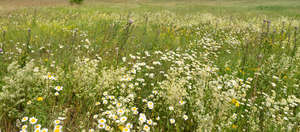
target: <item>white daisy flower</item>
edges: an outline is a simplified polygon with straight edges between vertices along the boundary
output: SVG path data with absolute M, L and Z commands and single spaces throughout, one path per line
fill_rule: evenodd
M 36 129 L 40 129 L 42 127 L 40 126 L 42 125 L 38 124 L 33 127 Z
M 186 102 L 182 100 L 180 100 L 179 103 L 180 105 L 184 105 Z
M 150 118 L 148 121 L 147 119 L 147 124 L 152 125 L 153 122 Z
M 48 129 L 46 128 L 44 128 L 40 131 L 43 132 L 48 132 Z
M 101 124 L 103 123 L 99 124 L 98 125 L 99 130 L 100 129 L 104 129 L 105 128 L 105 124 Z
M 150 130 L 150 127 L 148 125 L 144 125 L 143 130 L 148 131 Z
M 156 119 L 156 120 L 160 120 L 160 119 L 159 115 Z
M 183 119 L 186 120 L 188 119 L 188 116 L 187 115 L 183 115 Z
M 21 121 L 24 122 L 26 122 L 28 119 L 28 117 L 23 117 Z
M 132 128 L 134 126 L 130 123 L 127 123 L 126 126 L 128 128 Z
M 103 104 L 107 104 L 109 102 L 107 100 L 103 100 Z
M 175 119 L 171 118 L 170 121 L 171 124 L 174 124 L 175 123 Z
M 111 127 L 107 125 L 106 124 L 105 129 L 106 131 L 110 131 L 111 129 Z
M 61 121 L 59 120 L 54 120 L 54 124 L 57 125 L 61 123 Z
M 116 112 L 120 115 L 123 115 L 125 111 L 122 109 L 120 109 Z
M 32 124 L 34 124 L 39 120 L 34 117 L 31 117 L 29 120 L 29 122 Z
M 39 128 L 37 129 L 35 129 L 34 132 L 40 132 L 42 130 Z
M 106 123 L 106 119 L 102 118 L 98 120 L 98 123 L 101 124 L 105 124 Z
M 136 112 L 138 108 L 134 107 L 133 107 L 130 109 L 134 112 L 135 110 Z
M 146 122 L 146 118 L 145 114 L 141 113 L 139 117 L 140 124 L 141 123 L 142 123 Z
M 117 107 L 121 107 L 123 105 L 121 103 L 117 103 L 116 105 Z
M 122 129 L 122 132 L 130 132 L 130 128 L 126 127 Z
M 147 105 L 149 109 L 153 109 L 154 105 L 155 104 L 151 101 L 148 101 Z
M 120 118 L 120 121 L 123 123 L 127 121 L 127 117 L 125 116 L 124 116 Z
M 57 86 L 56 85 L 55 90 L 60 91 L 64 88 L 61 86 Z
M 23 130 L 27 129 L 28 125 L 24 125 L 20 128 Z

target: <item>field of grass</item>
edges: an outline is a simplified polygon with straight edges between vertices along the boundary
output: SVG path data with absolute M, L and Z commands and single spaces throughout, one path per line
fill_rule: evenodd
M 31 132 L 54 132 L 131 131 L 177 132 L 228 131 L 265 131 L 269 132 L 290 131 L 295 132 L 300 131 L 300 29 L 300 0 L 139 0 L 87 0 L 81 5 L 70 5 L 67 1 L 55 0 L 0 0 L 0 132 L 26 131 Z

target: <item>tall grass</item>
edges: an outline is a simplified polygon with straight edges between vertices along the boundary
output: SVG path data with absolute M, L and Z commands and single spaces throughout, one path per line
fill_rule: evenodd
M 1 131 L 18 131 L 23 127 L 30 131 L 37 130 L 39 126 L 50 130 L 65 131 L 80 131 L 84 130 L 95 131 L 138 131 L 142 130 L 147 131 L 299 131 L 300 113 L 299 81 L 300 77 L 299 60 L 299 20 L 290 17 L 244 16 L 233 16 L 229 14 L 221 16 L 205 13 L 192 12 L 185 14 L 175 8 L 162 9 L 155 11 L 148 7 L 122 9 L 109 7 L 101 9 L 91 6 L 82 7 L 65 7 L 30 9 L 17 10 L 0 18 L 0 46 L 3 50 L 0 54 L 0 127 Z

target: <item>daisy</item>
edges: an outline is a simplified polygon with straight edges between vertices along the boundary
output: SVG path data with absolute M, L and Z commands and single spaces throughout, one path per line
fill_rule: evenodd
M 96 106 L 100 105 L 100 102 L 96 102 L 95 104 Z
M 151 120 L 147 120 L 147 124 L 152 125 L 153 121 L 150 119 Z
M 153 109 L 154 105 L 155 104 L 151 101 L 150 100 L 147 104 L 147 105 L 149 109 Z
M 102 95 L 107 96 L 108 94 L 108 92 L 106 91 L 102 93 L 104 94 Z
M 44 128 L 40 131 L 43 132 L 48 132 L 48 129 L 46 128 Z
M 39 129 L 35 129 L 34 132 L 40 132 L 41 131 L 40 128 Z
M 124 114 L 124 110 L 122 109 L 120 109 L 116 112 L 120 115 L 123 115 Z
M 106 123 L 106 119 L 102 118 L 99 120 L 98 119 L 98 123 L 101 124 L 105 124 Z
M 98 115 L 94 115 L 93 117 L 94 119 L 98 118 Z
M 186 102 L 182 100 L 180 101 L 179 102 L 180 105 L 184 105 L 185 103 Z
M 64 88 L 61 86 L 57 86 L 56 85 L 55 90 L 60 91 Z
M 58 129 L 62 129 L 62 126 L 61 125 L 57 125 L 53 128 Z
M 171 124 L 174 124 L 175 123 L 175 119 L 171 118 L 170 121 Z
M 24 130 L 27 129 L 28 126 L 26 125 L 24 125 L 21 127 L 23 131 Z
M 62 132 L 62 129 L 60 128 L 54 128 L 53 132 Z
M 122 129 L 122 132 L 130 132 L 130 128 L 126 127 Z
M 89 132 L 94 132 L 96 130 L 93 129 L 89 129 Z
M 104 129 L 105 128 L 105 124 L 98 124 L 98 128 L 100 129 Z
M 111 127 L 107 125 L 106 125 L 105 129 L 106 131 L 110 131 Z
M 120 107 L 123 105 L 121 103 L 116 103 L 118 104 L 115 106 Z
M 61 121 L 59 120 L 54 120 L 54 124 L 57 125 L 61 123 Z
M 144 125 L 143 130 L 148 131 L 150 130 L 150 127 L 148 125 Z
M 128 128 L 132 128 L 134 126 L 130 123 L 127 123 L 126 126 Z
M 152 91 L 152 93 L 156 95 L 157 93 L 158 95 L 158 91 L 154 90 L 156 91 Z
M 38 124 L 33 127 L 36 129 L 40 129 L 42 127 L 40 126 L 42 125 Z
M 108 98 L 112 100 L 116 98 L 113 96 L 108 96 Z
M 122 123 L 126 122 L 127 118 L 127 117 L 124 116 L 120 118 L 120 120 Z
M 138 114 L 138 111 L 134 111 L 133 114 L 136 115 Z
M 143 123 L 146 121 L 146 116 L 144 114 L 140 114 L 139 120 L 142 124 Z
M 28 117 L 23 117 L 21 121 L 24 122 L 28 120 Z
M 110 111 L 103 112 L 107 115 L 111 114 L 111 111 Z
M 34 117 L 31 117 L 29 120 L 31 124 L 34 124 L 39 120 Z
M 159 115 L 156 119 L 156 120 L 160 120 L 160 119 Z
M 186 120 L 188 119 L 188 116 L 187 115 L 183 115 L 183 119 Z
M 50 74 L 48 74 L 48 79 L 52 80 L 56 80 L 56 78 Z
M 118 118 L 118 116 L 116 115 L 112 115 L 112 118 L 115 120 L 119 119 Z
M 109 102 L 107 100 L 103 100 L 103 104 L 107 104 Z
M 174 109 L 175 108 L 171 106 L 170 105 L 169 110 L 173 111 Z
M 134 112 L 135 110 L 136 112 L 138 108 L 134 107 L 133 107 L 130 109 Z

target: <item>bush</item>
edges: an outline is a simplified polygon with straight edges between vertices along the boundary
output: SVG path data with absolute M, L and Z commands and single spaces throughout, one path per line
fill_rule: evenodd
M 83 4 L 81 3 L 85 0 L 69 0 L 71 4 Z

